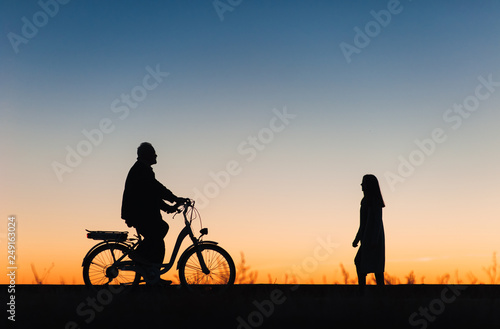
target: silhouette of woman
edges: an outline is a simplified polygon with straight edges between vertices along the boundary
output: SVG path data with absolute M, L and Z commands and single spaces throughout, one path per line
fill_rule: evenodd
M 356 267 L 360 292 L 362 294 L 366 285 L 366 275 L 369 273 L 375 273 L 376 281 L 378 286 L 384 286 L 385 250 L 385 237 L 382 216 L 382 209 L 385 205 L 382 196 L 377 178 L 373 175 L 369 174 L 364 176 L 361 184 L 364 197 L 361 202 L 360 213 L 360 225 L 356 236 L 352 244 L 356 248 L 361 241 L 361 246 L 360 246 L 354 260 Z

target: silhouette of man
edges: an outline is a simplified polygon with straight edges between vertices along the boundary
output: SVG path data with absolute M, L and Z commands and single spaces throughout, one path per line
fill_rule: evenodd
M 164 239 L 168 231 L 169 226 L 162 218 L 160 210 L 172 213 L 178 210 L 176 204 L 183 203 L 185 199 L 177 197 L 168 189 L 157 180 L 151 166 L 157 163 L 156 159 L 157 157 L 155 150 L 150 143 L 144 142 L 137 148 L 137 160 L 130 170 L 127 176 L 123 196 L 121 212 L 121 216 L 129 227 L 135 227 L 140 235 L 144 238 L 132 257 L 137 262 L 159 264 L 163 263 L 165 252 L 165 246 Z M 169 201 L 170 205 L 164 202 L 164 200 Z

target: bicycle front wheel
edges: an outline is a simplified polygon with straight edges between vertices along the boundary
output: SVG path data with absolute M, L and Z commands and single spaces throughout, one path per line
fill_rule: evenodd
M 229 254 L 222 248 L 216 245 L 210 244 L 203 244 L 195 248 L 191 249 L 185 257 L 181 258 L 179 265 L 179 278 L 181 284 L 191 290 L 204 291 L 222 291 L 234 284 L 236 273 L 234 262 Z M 203 273 L 196 250 L 198 248 L 210 273 L 207 274 Z
M 106 285 L 125 285 L 130 286 L 137 285 L 140 280 L 140 274 L 133 270 L 127 270 L 122 266 L 123 262 L 128 262 L 132 263 L 130 258 L 128 256 L 118 261 L 122 256 L 130 251 L 128 247 L 122 244 L 116 243 L 108 243 L 97 248 L 84 260 L 83 269 L 83 276 L 86 287 L 92 287 Z

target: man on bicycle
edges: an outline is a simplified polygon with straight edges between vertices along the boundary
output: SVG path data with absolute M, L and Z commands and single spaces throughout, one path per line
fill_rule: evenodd
M 183 203 L 186 199 L 177 197 L 168 189 L 157 180 L 151 166 L 157 163 L 156 159 L 157 157 L 155 150 L 150 143 L 144 142 L 137 148 L 137 160 L 130 170 L 127 176 L 123 196 L 121 212 L 121 216 L 129 227 L 135 227 L 140 235 L 144 238 L 138 247 L 136 251 L 131 257 L 139 263 L 159 265 L 163 263 L 165 252 L 165 246 L 164 239 L 168 231 L 169 226 L 162 218 L 160 210 L 172 213 L 177 210 L 178 204 Z M 170 203 L 170 204 L 165 203 L 164 199 Z

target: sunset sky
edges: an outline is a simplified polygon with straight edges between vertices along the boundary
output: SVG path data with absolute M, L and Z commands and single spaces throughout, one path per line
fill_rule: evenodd
M 7 269 L 7 222 L 10 215 L 17 217 L 16 253 L 18 284 L 34 282 L 33 266 L 46 283 L 82 284 L 81 261 L 96 241 L 87 240 L 85 230 L 130 230 L 119 216 L 125 178 L 136 157 L 136 147 L 146 140 L 155 146 L 159 162 L 153 167 L 157 179 L 179 196 L 195 198 L 205 226 L 209 228 L 207 239 L 219 242 L 239 264 L 241 251 L 251 269 L 259 272 L 258 282 L 282 282 L 294 275 L 303 283 L 342 280 L 339 263 L 355 278 L 353 238 L 358 230 L 362 175 L 369 173 L 378 176 L 385 201 L 386 272 L 402 279 L 413 269 L 418 280 L 433 284 L 437 276 L 458 274 L 465 282 L 469 272 L 488 284 L 483 267 L 491 265 L 493 253 L 500 250 L 500 174 L 500 110 L 500 2 L 490 1 L 328 1 L 254 0 L 186 1 L 3 1 L 0 7 L 2 34 L 0 41 L 0 151 L 2 155 L 0 201 L 0 264 Z M 179 217 L 163 214 L 171 229 L 166 240 L 168 254 L 183 223 Z M 5 274 L 0 283 L 9 282 Z

